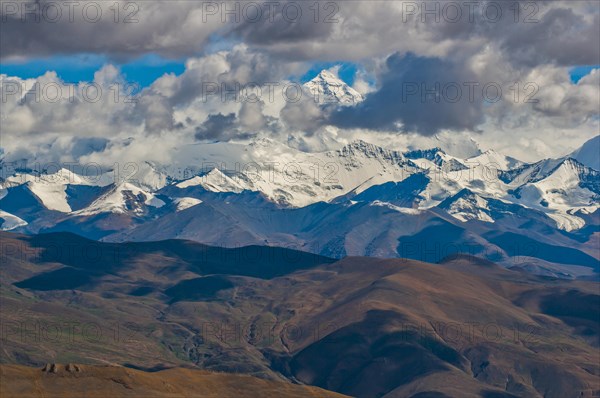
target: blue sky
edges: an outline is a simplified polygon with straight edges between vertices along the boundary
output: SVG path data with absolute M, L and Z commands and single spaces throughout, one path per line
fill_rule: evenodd
M 185 71 L 185 61 L 166 59 L 153 53 L 125 63 L 119 63 L 109 60 L 106 56 L 91 54 L 79 54 L 75 55 L 31 59 L 24 62 L 13 62 L 0 64 L 0 73 L 23 78 L 35 78 L 49 71 L 55 71 L 64 82 L 74 83 L 93 80 L 94 73 L 104 65 L 110 63 L 119 67 L 128 82 L 136 82 L 142 87 L 147 87 L 155 80 L 166 73 L 172 73 L 179 75 Z M 321 70 L 340 65 L 339 74 L 340 78 L 350 85 L 354 83 L 355 75 L 360 67 L 356 63 L 342 62 L 329 62 L 323 63 L 319 62 L 312 65 L 310 69 L 298 79 L 302 82 L 308 81 L 317 75 Z
M 118 66 L 128 82 L 137 83 L 143 87 L 149 86 L 155 80 L 166 73 L 173 73 L 178 75 L 184 72 L 185 64 L 183 60 L 169 60 L 154 54 L 149 54 L 132 61 L 120 64 L 112 61 L 101 55 L 87 54 L 66 56 L 57 56 L 40 59 L 32 59 L 25 62 L 0 63 L 0 73 L 23 78 L 31 78 L 41 76 L 47 71 L 55 71 L 65 82 L 74 83 L 82 81 L 92 81 L 95 72 L 108 63 Z
M 349 85 L 353 85 L 356 73 L 359 69 L 359 66 L 357 64 L 348 62 L 328 62 L 324 63 L 315 63 L 304 75 L 300 77 L 300 81 L 303 83 L 308 81 L 315 77 L 318 73 L 324 69 L 329 69 L 337 65 L 341 66 L 340 67 L 338 73 L 339 77 Z
M 155 54 L 149 54 L 125 63 L 118 63 L 109 60 L 106 56 L 94 54 L 78 54 L 74 55 L 32 59 L 22 62 L 15 61 L 0 64 L 0 73 L 23 78 L 33 78 L 42 75 L 48 71 L 55 71 L 65 82 L 74 83 L 82 81 L 92 81 L 95 72 L 107 63 L 111 63 L 119 67 L 128 82 L 137 83 L 142 87 L 147 87 L 158 78 L 166 73 L 172 73 L 179 75 L 185 71 L 185 63 L 184 59 L 178 60 L 167 59 Z M 360 66 L 355 63 L 343 62 L 322 62 L 314 63 L 308 71 L 298 79 L 303 83 L 308 81 L 317 75 L 321 70 L 340 65 L 339 74 L 340 78 L 350 85 L 354 84 L 356 73 L 360 70 Z M 599 69 L 600 65 L 582 65 L 573 67 L 569 71 L 572 83 L 576 83 L 583 77 L 588 74 L 594 69 Z
M 586 65 L 582 66 L 579 66 L 571 68 L 569 72 L 570 72 L 571 80 L 574 83 L 576 83 L 582 78 L 586 75 L 590 73 L 592 70 L 600 68 L 600 65 Z

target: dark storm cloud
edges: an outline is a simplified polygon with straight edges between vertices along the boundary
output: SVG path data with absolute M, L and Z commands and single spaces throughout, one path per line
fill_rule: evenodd
M 226 134 L 226 132 L 237 131 L 236 117 L 234 113 L 224 115 L 220 113 L 218 114 L 211 114 L 202 125 L 196 128 L 195 138 L 198 140 L 209 139 L 217 139 Z
M 220 113 L 209 115 L 203 124 L 196 128 L 195 136 L 196 140 L 228 140 L 234 138 L 248 138 L 252 136 L 252 134 L 245 132 L 241 130 L 237 119 L 234 113 L 230 113 L 226 115 Z
M 120 12 L 115 13 L 115 2 L 80 2 L 70 11 L 63 1 L 42 0 L 36 1 L 2 1 L 0 36 L 1 58 L 16 57 L 35 57 L 60 54 L 99 53 L 115 58 L 132 58 L 148 53 L 156 53 L 166 56 L 181 57 L 197 55 L 211 42 L 234 39 L 277 55 L 282 60 L 321 60 L 360 59 L 383 56 L 394 51 L 411 52 L 421 55 L 432 55 L 432 49 L 444 42 L 445 51 L 456 52 L 482 42 L 469 43 L 470 40 L 487 40 L 492 47 L 500 49 L 513 63 L 528 66 L 550 63 L 562 65 L 597 64 L 600 57 L 598 3 L 549 1 L 407 2 L 368 1 L 333 2 L 279 1 L 271 13 L 264 4 L 269 2 L 250 2 L 260 8 L 259 14 L 245 2 L 143 1 L 120 1 L 116 7 Z M 83 17 L 86 4 L 101 5 L 101 17 L 95 22 L 96 6 L 90 7 Z M 448 3 L 458 4 L 461 16 L 456 21 Z M 54 8 L 48 8 L 49 4 L 58 5 L 63 15 L 56 19 Z M 422 15 L 435 6 L 439 7 L 435 15 Z M 218 8 L 209 12 L 206 4 L 216 4 Z M 28 11 L 37 7 L 39 19 Z M 235 16 L 227 14 L 226 10 L 234 10 Z M 494 15 L 498 12 L 502 15 L 496 21 Z M 407 11 L 416 6 L 417 12 Z
M 338 20 L 335 15 L 339 12 L 339 5 L 334 2 L 330 2 L 326 5 L 319 3 L 296 1 L 278 2 L 278 6 L 273 6 L 271 13 L 267 8 L 257 12 L 253 10 L 243 13 L 248 16 L 231 30 L 231 35 L 242 38 L 247 43 L 262 45 L 267 45 L 290 42 L 291 43 L 312 40 L 326 39 L 331 33 L 334 25 Z M 328 6 L 327 10 L 320 9 Z M 319 11 L 316 11 L 319 6 Z
M 477 78 L 462 65 L 449 60 L 430 57 L 420 57 L 413 54 L 394 54 L 387 59 L 387 69 L 381 78 L 381 88 L 367 96 L 363 102 L 354 107 L 346 107 L 335 110 L 330 116 L 330 123 L 345 128 L 362 128 L 378 130 L 392 130 L 413 131 L 425 135 L 434 135 L 442 129 L 475 130 L 477 125 L 482 122 L 482 88 L 477 82 Z
M 168 56 L 181 56 L 193 54 L 201 50 L 206 43 L 209 36 L 223 25 L 218 21 L 207 21 L 207 23 L 196 23 L 199 19 L 198 11 L 200 6 L 196 2 L 185 1 L 161 2 L 157 1 L 85 2 L 76 2 L 45 0 L 2 1 L 0 5 L 0 45 L 2 58 L 15 57 L 32 57 L 65 54 L 88 53 L 100 53 L 116 58 L 130 58 L 153 52 Z
M 252 2 L 261 10 L 258 19 L 246 7 L 248 3 L 237 1 L 214 2 L 194 1 L 131 1 L 111 2 L 93 1 L 69 2 L 58 0 L 26 0 L 22 1 L 2 1 L 0 11 L 0 37 L 1 57 L 35 57 L 62 54 L 97 53 L 118 59 L 134 58 L 147 53 L 156 53 L 170 57 L 193 56 L 202 51 L 211 38 L 218 41 L 220 37 L 238 38 L 248 43 L 261 45 L 326 39 L 331 34 L 332 24 L 324 21 L 329 13 L 317 18 L 311 8 L 313 4 L 301 1 L 278 2 L 273 8 L 271 16 L 264 2 Z M 235 10 L 232 16 L 226 10 Z
M 561 8 L 549 10 L 537 23 L 519 24 L 512 29 L 507 31 L 505 37 L 499 37 L 502 49 L 514 63 L 533 67 L 546 63 L 554 63 L 562 66 L 579 65 L 591 65 L 600 63 L 600 18 L 598 14 L 594 15 L 591 22 L 587 22 L 582 15 L 577 15 L 570 9 Z
M 88 138 L 78 138 L 74 139 L 73 147 L 71 152 L 74 158 L 78 158 L 82 156 L 88 155 L 94 152 L 101 152 L 105 150 L 110 140 L 100 137 L 90 137 Z
M 457 7 L 449 7 L 444 11 L 448 3 L 432 2 L 429 7 L 419 7 L 418 12 L 407 17 L 409 22 L 419 25 L 436 40 L 466 40 L 479 37 L 484 38 L 497 45 L 514 64 L 531 67 L 546 63 L 553 63 L 563 66 L 597 64 L 600 60 L 600 22 L 597 3 L 584 13 L 581 9 L 576 13 L 572 7 L 585 2 L 574 2 L 517 0 L 511 1 L 497 1 L 491 0 L 466 3 L 449 2 L 463 6 Z M 427 14 L 426 9 L 433 10 L 435 4 L 438 8 L 438 13 Z

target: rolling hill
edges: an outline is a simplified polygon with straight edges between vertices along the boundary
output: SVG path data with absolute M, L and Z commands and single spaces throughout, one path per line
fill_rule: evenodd
M 510 270 L 486 260 L 454 253 L 436 264 L 412 260 L 348 257 L 339 261 L 302 252 L 264 247 L 221 249 L 178 240 L 141 243 L 101 243 L 62 233 L 33 236 L 3 233 L 1 308 L 4 343 L 0 358 L 3 363 L 43 367 L 44 363 L 117 364 L 145 371 L 190 366 L 213 372 L 241 373 L 273 381 L 307 384 L 355 397 L 568 397 L 591 396 L 599 390 L 600 285 L 591 281 L 575 281 L 532 275 L 518 268 Z

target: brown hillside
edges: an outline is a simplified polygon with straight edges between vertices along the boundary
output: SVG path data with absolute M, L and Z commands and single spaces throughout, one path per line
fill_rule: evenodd
M 272 397 L 277 398 L 342 398 L 342 395 L 317 388 L 282 382 L 272 382 L 245 375 L 217 373 L 181 368 L 176 368 L 155 372 L 147 372 L 114 366 L 72 365 L 59 365 L 53 364 L 42 370 L 25 366 L 7 365 L 0 366 L 0 395 L 4 398 L 32 398 L 37 397 L 54 398 L 159 397 L 254 398 Z

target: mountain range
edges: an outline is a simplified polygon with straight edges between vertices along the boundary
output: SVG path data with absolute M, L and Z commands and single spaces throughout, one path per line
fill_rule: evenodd
M 336 258 L 358 255 L 393 258 L 400 257 L 435 262 L 453 253 L 476 255 L 509 267 L 519 267 L 538 273 L 569 278 L 596 278 L 599 270 L 600 226 L 600 174 L 598 163 L 600 140 L 598 135 L 572 153 L 562 158 L 526 163 L 491 150 L 477 150 L 466 158 L 454 156 L 439 148 L 398 151 L 358 140 L 334 150 L 322 152 L 304 152 L 268 138 L 257 138 L 245 143 L 226 142 L 200 143 L 176 148 L 170 165 L 153 162 L 116 164 L 110 169 L 85 166 L 34 168 L 0 163 L 0 229 L 32 234 L 65 231 L 108 242 L 145 241 L 181 238 L 212 245 L 232 247 L 255 244 L 293 248 Z M 329 71 L 323 71 L 304 86 L 321 101 L 350 105 L 362 101 L 362 96 Z
M 384 257 L 404 257 L 433 262 L 454 253 L 477 255 L 510 267 L 517 266 L 539 273 L 570 278 L 596 277 L 598 273 L 600 172 L 589 165 L 594 159 L 589 148 L 598 143 L 597 137 L 569 156 L 527 164 L 490 150 L 466 159 L 454 157 L 439 148 L 401 152 L 383 148 L 363 141 L 356 141 L 337 150 L 317 153 L 305 153 L 265 138 L 247 144 L 223 143 L 199 144 L 178 149 L 186 164 L 161 165 L 152 163 L 137 164 L 134 171 L 121 175 L 114 170 L 88 176 L 65 168 L 53 171 L 16 170 L 2 180 L 0 193 L 1 229 L 27 233 L 69 231 L 94 239 L 117 242 L 183 238 L 213 245 L 233 247 L 254 244 L 294 248 L 337 258 L 352 255 Z

